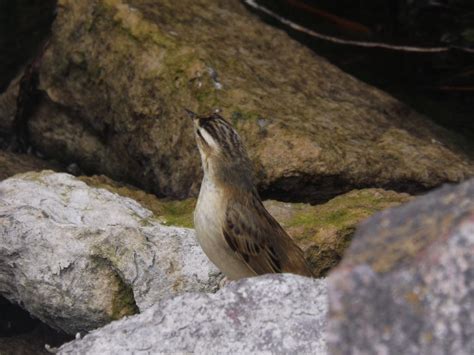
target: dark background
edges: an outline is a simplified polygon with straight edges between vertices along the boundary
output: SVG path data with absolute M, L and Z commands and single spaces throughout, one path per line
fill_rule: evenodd
M 316 1 L 304 0 L 259 0 L 258 3 L 294 22 L 320 33 L 351 40 L 382 42 L 392 44 L 424 47 L 443 46 L 454 48 L 448 52 L 440 53 L 417 53 L 343 45 L 317 39 L 304 33 L 293 30 L 259 11 L 251 10 L 267 22 L 286 31 L 294 38 L 314 50 L 316 54 L 323 56 L 346 72 L 391 94 L 440 124 L 458 133 L 464 137 L 463 145 L 473 149 L 474 135 L 474 54 L 458 49 L 463 48 L 474 50 L 474 1 L 470 0 L 393 0 L 389 1 L 371 0 L 320 0 Z

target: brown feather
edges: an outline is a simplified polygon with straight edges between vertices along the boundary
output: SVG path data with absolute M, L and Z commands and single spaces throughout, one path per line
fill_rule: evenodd
M 313 276 L 304 259 L 303 252 L 272 216 L 267 211 L 256 194 L 252 193 L 245 199 L 240 191 L 238 198 L 231 198 L 227 206 L 223 228 L 223 237 L 231 249 L 258 274 L 288 272 L 308 276 Z

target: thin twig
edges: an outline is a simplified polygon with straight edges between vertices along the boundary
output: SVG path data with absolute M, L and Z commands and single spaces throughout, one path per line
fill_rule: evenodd
M 372 31 L 367 27 L 357 22 L 351 21 L 347 19 L 340 17 L 328 12 L 322 10 L 312 5 L 307 4 L 298 0 L 286 0 L 289 4 L 304 11 L 312 13 L 312 14 L 325 19 L 342 28 L 352 30 L 350 31 L 366 34 L 364 35 L 371 34 Z
M 382 48 L 390 50 L 410 52 L 429 53 L 435 53 L 446 52 L 455 49 L 470 53 L 474 53 L 474 49 L 463 47 L 454 46 L 446 47 L 422 47 L 408 46 L 394 45 L 378 42 L 367 42 L 363 41 L 347 40 L 332 36 L 326 35 L 304 27 L 293 22 L 279 15 L 265 7 L 257 4 L 255 0 L 243 0 L 247 5 L 272 17 L 273 18 L 297 31 L 305 33 L 313 37 L 332 42 L 342 44 L 370 48 Z
M 464 86 L 438 86 L 440 87 L 436 87 L 432 88 L 432 89 L 440 91 L 449 91 L 466 92 L 470 92 L 474 91 L 474 87 Z

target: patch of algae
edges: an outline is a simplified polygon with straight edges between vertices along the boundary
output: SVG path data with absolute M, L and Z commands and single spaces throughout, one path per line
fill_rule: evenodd
M 102 2 L 106 10 L 111 10 L 115 12 L 113 19 L 117 24 L 133 38 L 141 42 L 144 41 L 150 41 L 158 45 L 165 47 L 175 47 L 175 40 L 172 40 L 163 35 L 159 28 L 156 24 L 144 19 L 142 13 L 119 0 L 103 0 Z
M 112 308 L 111 317 L 114 321 L 120 319 L 125 316 L 139 313 L 139 310 L 134 298 L 133 290 L 130 286 L 126 285 L 120 277 L 117 274 L 115 279 L 117 290 L 113 297 L 112 304 Z
M 107 285 L 107 293 L 111 294 L 112 297 L 110 307 L 106 311 L 109 317 L 113 320 L 117 320 L 129 315 L 131 315 L 139 313 L 139 309 L 135 301 L 132 287 L 126 284 L 113 267 L 111 261 L 102 257 L 95 256 L 93 259 L 97 270 L 97 274 L 102 276 L 106 275 L 106 279 L 110 281 Z
M 357 224 L 373 214 L 386 208 L 393 207 L 410 200 L 411 195 L 378 189 L 365 189 L 363 190 L 355 190 L 337 197 L 322 205 L 312 206 L 304 204 L 290 204 L 270 201 L 265 204 L 275 217 L 302 248 L 313 271 L 317 276 L 325 276 L 329 270 L 338 264 L 349 245 L 356 228 Z
M 155 195 L 147 193 L 132 186 L 120 183 L 102 175 L 96 176 L 82 176 L 78 178 L 90 186 L 98 188 L 102 188 L 122 196 L 130 198 L 136 201 L 146 208 L 153 212 L 155 218 L 164 224 L 189 228 L 193 228 L 193 213 L 196 201 L 195 199 L 190 199 L 179 201 L 170 201 L 158 199 Z

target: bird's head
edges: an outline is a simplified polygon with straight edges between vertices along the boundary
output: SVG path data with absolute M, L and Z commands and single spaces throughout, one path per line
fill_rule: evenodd
M 229 183 L 251 183 L 252 177 L 251 164 L 244 146 L 240 137 L 232 125 L 217 113 L 207 116 L 200 116 L 191 111 L 186 110 L 187 114 L 193 120 L 195 136 L 201 157 L 204 173 L 209 178 L 216 179 L 220 182 Z

